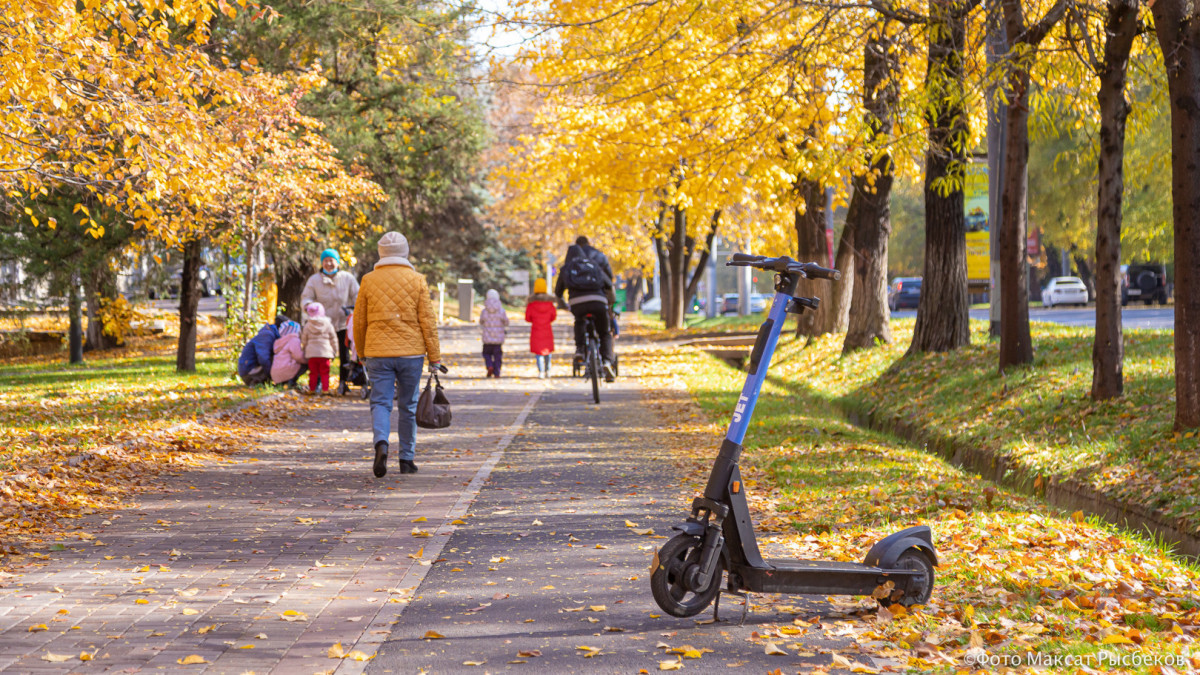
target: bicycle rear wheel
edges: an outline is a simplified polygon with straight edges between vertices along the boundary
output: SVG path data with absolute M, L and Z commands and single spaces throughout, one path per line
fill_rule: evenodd
M 600 363 L 599 349 L 597 343 L 593 341 L 589 343 L 588 362 L 588 375 L 591 381 L 593 399 L 596 404 L 600 403 L 599 389 L 600 373 L 601 368 Z

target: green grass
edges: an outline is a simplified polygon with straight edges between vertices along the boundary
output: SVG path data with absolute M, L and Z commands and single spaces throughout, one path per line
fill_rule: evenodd
M 945 390 L 989 376 L 966 372 L 954 356 L 899 359 L 903 351 L 895 347 L 843 359 L 832 354 L 820 340 L 807 350 L 789 339 L 760 396 L 746 439 L 741 465 L 760 540 L 767 555 L 859 561 L 874 541 L 901 528 L 924 523 L 932 528 L 940 562 L 933 598 L 927 606 L 885 622 L 864 621 L 872 639 L 893 657 L 906 653 L 908 668 L 920 672 L 956 672 L 973 640 L 994 654 L 1094 654 L 1101 651 L 1175 655 L 1190 644 L 1187 627 L 1200 618 L 1196 598 L 1200 569 L 1172 557 L 1161 541 L 1120 530 L 1081 513 L 1066 514 L 1033 497 L 1009 491 L 951 465 L 938 456 L 884 434 L 852 426 L 842 416 L 842 398 L 874 390 L 882 380 L 925 367 L 926 379 L 937 380 L 933 372 L 951 372 L 957 384 L 930 383 L 945 410 L 933 409 L 934 417 L 980 404 L 968 400 L 978 393 L 963 389 L 956 405 Z M 655 371 L 682 381 L 701 410 L 699 423 L 724 428 L 746 375 L 694 349 L 663 356 Z M 1049 370 L 1072 369 L 1044 348 Z M 921 392 L 919 387 L 882 398 L 895 401 Z M 933 371 L 927 361 L 942 359 L 946 371 Z
M 0 437 L 5 441 L 0 452 L 0 467 L 11 464 L 14 450 L 23 448 L 34 453 L 67 454 L 169 426 L 214 411 L 225 409 L 265 394 L 266 388 L 249 388 L 231 378 L 234 368 L 228 361 L 212 356 L 199 356 L 195 373 L 176 373 L 174 355 L 132 356 L 96 358 L 79 365 L 37 362 L 0 367 Z
M 973 323 L 972 345 L 951 353 L 906 356 L 913 320 L 894 321 L 894 344 L 842 356 L 840 336 L 828 336 L 811 342 L 783 339 L 771 368 L 771 378 L 792 391 L 806 391 L 828 405 L 869 413 L 877 423 L 895 423 L 913 430 L 932 443 L 950 440 L 1009 458 L 1028 476 L 1079 481 L 1116 500 L 1137 504 L 1185 521 L 1193 532 L 1200 530 L 1200 442 L 1195 432 L 1177 433 L 1172 430 L 1174 390 L 1172 337 L 1169 331 L 1129 331 L 1125 337 L 1124 397 L 1098 403 L 1091 400 L 1091 329 L 1047 324 L 1033 324 L 1034 364 L 1001 375 L 998 371 L 998 342 L 987 340 L 985 323 Z

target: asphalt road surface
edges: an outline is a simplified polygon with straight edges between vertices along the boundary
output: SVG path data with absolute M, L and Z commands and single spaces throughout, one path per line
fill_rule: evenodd
M 1152 306 L 1146 307 L 1130 305 L 1122 309 L 1122 317 L 1123 327 L 1127 329 L 1174 329 L 1174 306 Z M 1095 307 L 1090 306 L 1083 308 L 1056 308 L 1046 309 L 1038 307 L 1030 307 L 1030 320 L 1055 323 L 1074 326 L 1086 326 L 1090 327 L 1095 325 Z M 990 311 L 986 308 L 970 310 L 971 319 L 988 320 Z M 912 318 L 916 316 L 916 310 L 901 310 L 892 313 L 893 318 Z

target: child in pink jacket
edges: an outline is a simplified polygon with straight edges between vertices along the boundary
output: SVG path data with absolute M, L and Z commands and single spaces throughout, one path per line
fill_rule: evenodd
M 280 337 L 275 340 L 273 347 L 274 355 L 270 372 L 272 380 L 275 384 L 293 383 L 306 368 L 304 354 L 301 344 L 300 337 L 301 328 L 299 324 L 293 321 L 286 321 L 280 328 Z
M 301 331 L 301 344 L 309 369 L 309 392 L 330 392 L 329 384 L 330 362 L 338 353 L 338 348 L 336 331 L 331 321 L 325 314 L 324 308 L 320 303 L 312 302 L 304 308 L 309 319 Z

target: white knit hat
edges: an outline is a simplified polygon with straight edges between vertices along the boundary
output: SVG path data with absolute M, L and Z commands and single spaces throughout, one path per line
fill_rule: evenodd
M 408 258 L 409 254 L 409 245 L 405 236 L 397 232 L 392 231 L 384 234 L 378 243 L 378 252 L 381 258 Z

